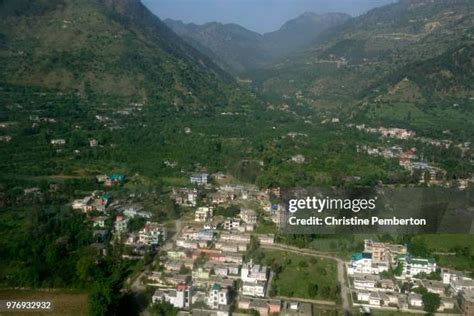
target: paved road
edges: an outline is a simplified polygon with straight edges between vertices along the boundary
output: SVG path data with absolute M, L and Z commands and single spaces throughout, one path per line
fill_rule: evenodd
M 350 293 L 344 271 L 345 271 L 345 262 L 341 259 L 335 256 L 335 255 L 309 249 L 303 249 L 282 244 L 275 244 L 271 245 L 261 245 L 262 248 L 272 249 L 285 251 L 304 255 L 334 260 L 337 262 L 338 274 L 338 280 L 341 290 L 341 294 L 343 311 L 345 316 L 349 316 L 352 315 L 351 309 L 348 296 Z

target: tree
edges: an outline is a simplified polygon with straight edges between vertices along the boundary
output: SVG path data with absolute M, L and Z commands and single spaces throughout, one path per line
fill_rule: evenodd
M 432 314 L 437 311 L 441 304 L 441 300 L 439 295 L 434 293 L 425 293 L 422 297 L 422 298 L 424 309 L 427 313 Z
M 309 284 L 308 287 L 308 295 L 312 298 L 316 297 L 318 294 L 319 288 L 318 284 Z
M 170 303 L 166 302 L 162 302 L 152 305 L 152 306 L 150 310 L 150 314 L 154 316 L 176 316 L 178 312 L 179 311 L 175 308 Z

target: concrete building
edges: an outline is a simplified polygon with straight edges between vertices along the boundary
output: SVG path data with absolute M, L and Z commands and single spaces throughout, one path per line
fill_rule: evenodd
M 207 300 L 207 302 L 208 306 L 214 309 L 218 309 L 220 305 L 221 306 L 225 306 L 229 304 L 229 291 L 227 288 L 223 288 L 220 284 L 214 283 L 211 288 L 208 295 Z
M 211 207 L 199 207 L 195 212 L 195 221 L 198 222 L 207 222 L 212 220 L 213 214 L 213 208 Z
M 178 284 L 175 289 L 157 289 L 152 297 L 152 302 L 155 303 L 163 302 L 167 302 L 177 308 L 182 308 L 189 307 L 191 303 L 192 292 L 192 288 L 185 284 Z
M 413 277 L 421 273 L 429 274 L 436 271 L 437 266 L 435 260 L 431 258 L 424 258 L 414 257 L 407 255 L 400 258 L 400 259 L 403 264 L 403 270 L 402 275 L 409 277 Z
M 242 209 L 241 208 L 240 216 L 243 221 L 248 224 L 257 224 L 258 217 L 256 212 L 254 210 L 250 209 L 244 209 L 246 208 Z
M 193 184 L 200 185 L 204 185 L 208 183 L 209 179 L 209 174 L 207 173 L 198 173 L 191 175 L 190 180 L 190 182 Z

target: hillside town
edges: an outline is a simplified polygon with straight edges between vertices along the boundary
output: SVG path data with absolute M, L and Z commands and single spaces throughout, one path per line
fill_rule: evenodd
M 212 315 L 221 316 L 256 311 L 261 315 L 316 315 L 313 301 L 300 298 L 275 296 L 271 289 L 278 272 L 248 256 L 249 252 L 258 248 L 272 248 L 296 251 L 278 243 L 275 230 L 271 233 L 260 233 L 262 223 L 270 223 L 276 228 L 284 217 L 285 207 L 272 201 L 281 194 L 279 189 L 260 190 L 250 185 L 225 183 L 225 174 L 198 173 L 190 175 L 188 187 L 175 187 L 170 190 L 170 197 L 175 204 L 188 210 L 187 214 L 171 223 L 162 224 L 135 198 L 114 198 L 111 191 L 127 182 L 127 176 L 119 173 L 97 176 L 97 181 L 104 186 L 104 191 L 95 191 L 85 197 L 73 201 L 71 205 L 74 210 L 87 214 L 93 228 L 98 253 L 106 251 L 106 243 L 119 244 L 124 247 L 123 259 L 137 260 L 151 253 L 157 254 L 153 263 L 134 280 L 135 290 L 153 289 L 152 304 L 169 304 L 180 310 L 179 315 Z M 343 297 L 343 304 L 366 311 L 377 310 L 419 312 L 423 311 L 427 293 L 436 294 L 440 301 L 437 311 L 469 315 L 474 309 L 474 278 L 470 271 L 457 271 L 439 266 L 434 258 L 413 256 L 406 245 L 375 241 L 366 239 L 361 252 L 353 253 L 348 260 L 341 260 L 330 253 L 322 255 L 340 263 L 341 276 L 338 281 L 341 289 L 347 289 L 348 297 Z M 388 156 L 415 157 L 414 150 L 405 152 L 399 148 L 392 148 L 389 152 L 381 151 Z M 222 214 L 223 205 L 225 210 L 232 210 L 232 214 Z M 317 280 L 318 275 L 311 276 Z

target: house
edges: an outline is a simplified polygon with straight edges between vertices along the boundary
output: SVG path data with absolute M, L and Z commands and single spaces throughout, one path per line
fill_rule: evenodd
M 176 203 L 177 204 L 181 206 L 194 207 L 196 206 L 197 202 L 198 195 L 198 191 L 194 188 L 190 189 L 191 188 L 173 188 L 172 190 L 171 197 Z
M 106 186 L 120 185 L 124 184 L 126 179 L 126 175 L 119 173 L 114 173 L 114 174 L 107 176 L 105 183 Z
M 243 257 L 241 254 L 233 253 L 223 253 L 219 254 L 210 254 L 209 256 L 209 260 L 212 261 L 217 262 L 228 263 L 241 264 L 243 261 Z
M 12 139 L 13 138 L 9 135 L 4 135 L 6 136 L 0 136 L 0 140 L 1 142 L 5 142 L 7 143 L 11 141 Z
M 204 264 L 204 268 L 209 271 L 213 270 L 215 274 L 215 275 L 223 277 L 234 276 L 238 276 L 240 271 L 240 265 L 238 264 L 220 263 L 218 262 L 208 261 Z
M 249 296 L 260 297 L 264 297 L 270 272 L 269 268 L 264 266 L 258 265 L 253 264 L 253 260 L 249 262 L 244 264 L 241 269 L 242 291 L 242 295 Z
M 251 236 L 249 235 L 251 234 L 237 234 L 226 231 L 222 231 L 220 235 L 220 241 L 227 242 L 232 242 L 246 244 L 250 243 Z
M 358 290 L 363 290 L 374 291 L 376 288 L 380 279 L 378 276 L 369 274 L 358 274 L 356 275 L 355 275 L 353 280 L 354 288 Z
M 396 285 L 392 279 L 382 279 L 381 281 L 380 279 L 379 285 L 381 289 L 388 290 L 392 291 L 396 289 Z
M 274 244 L 274 234 L 269 234 L 267 235 L 258 235 L 257 238 L 260 245 L 270 245 Z
M 450 285 L 451 291 L 455 294 L 457 294 L 461 292 L 470 291 L 474 291 L 474 280 L 467 278 L 458 278 L 452 281 L 451 281 Z
M 106 217 L 102 216 L 100 216 L 92 218 L 93 226 L 94 227 L 98 227 L 103 228 L 105 227 L 105 223 Z
M 308 303 L 292 302 L 284 302 L 280 314 L 280 316 L 311 316 L 313 315 L 312 304 Z
M 216 249 L 219 249 L 223 251 L 224 252 L 245 252 L 247 249 L 247 244 L 232 243 L 224 242 L 216 242 L 215 245 Z
M 237 218 L 227 218 L 224 222 L 223 226 L 224 230 L 237 230 L 240 226 L 240 220 Z
M 139 232 L 139 243 L 147 245 L 157 245 L 167 239 L 167 230 L 165 226 L 157 223 L 148 221 L 145 225 Z
M 250 209 L 244 209 L 246 208 L 242 209 L 241 208 L 240 215 L 241 218 L 245 223 L 250 224 L 256 224 L 257 222 L 258 217 L 256 212 L 254 210 Z
M 369 304 L 375 306 L 382 306 L 386 304 L 388 304 L 389 299 L 387 295 L 385 293 L 376 291 L 371 293 L 369 297 Z
M 112 197 L 111 195 L 107 193 L 104 193 L 99 196 L 99 202 L 101 206 L 101 209 L 104 210 L 108 207 L 112 199 Z
M 414 257 L 410 255 L 406 255 L 399 258 L 399 259 L 403 264 L 403 270 L 402 274 L 407 277 L 412 277 L 416 276 L 421 273 L 429 274 L 436 271 L 437 266 L 435 260 L 431 258 L 424 258 Z
M 198 222 L 204 222 L 211 221 L 213 216 L 213 207 L 199 207 L 195 212 L 195 221 Z
M 123 215 L 129 218 L 134 218 L 138 216 L 139 216 L 141 210 L 143 210 L 143 207 L 140 205 L 130 205 L 132 206 L 125 207 L 125 208 L 123 211 Z
M 408 302 L 411 307 L 419 307 L 419 308 L 423 307 L 423 303 L 422 298 L 420 294 L 412 293 L 411 292 L 408 296 Z
M 301 164 L 305 162 L 305 157 L 303 155 L 299 154 L 298 155 L 292 156 L 291 160 L 293 161 L 291 162 L 294 162 L 298 164 Z
M 357 299 L 358 301 L 365 302 L 369 302 L 371 292 L 370 291 L 358 290 L 360 291 L 356 291 Z
M 84 212 L 94 211 L 95 210 L 95 206 L 93 204 L 93 197 L 89 196 L 86 197 L 82 199 L 74 200 L 72 204 L 72 208 L 76 210 L 80 210 Z
M 258 311 L 259 315 L 267 315 L 268 313 L 268 306 L 265 300 L 254 300 L 250 302 L 249 307 L 252 310 Z
M 182 283 L 177 285 L 175 289 L 157 289 L 152 297 L 152 302 L 154 303 L 167 302 L 177 308 L 183 308 L 191 306 L 192 288 L 185 284 Z
M 243 264 L 242 268 L 241 269 L 241 279 L 243 282 L 247 282 L 254 283 L 258 281 L 267 281 L 269 276 L 270 270 L 268 267 L 262 266 L 257 264 L 253 264 L 253 263 L 252 259 L 250 262 Z
M 474 290 L 468 290 L 466 291 L 461 293 L 460 298 L 460 307 L 463 312 L 465 316 L 474 316 Z
M 450 310 L 454 309 L 455 303 L 454 305 L 454 300 L 450 298 L 442 298 L 441 301 L 440 308 L 439 306 L 438 311 L 441 311 Z
M 246 296 L 257 297 L 265 297 L 266 289 L 267 284 L 266 281 L 258 281 L 254 282 L 243 282 L 242 285 L 242 295 Z
M 99 175 L 97 175 L 96 178 L 99 183 L 104 183 L 107 179 L 107 175 L 103 174 Z
M 370 253 L 363 252 L 361 253 L 355 253 L 351 256 L 351 260 L 348 265 L 348 275 L 352 275 L 356 273 L 364 273 L 368 274 L 372 273 L 372 254 Z
M 66 140 L 62 139 L 53 139 L 52 141 L 51 139 L 51 144 L 54 145 L 61 146 L 59 145 L 64 145 L 66 144 Z
M 447 286 L 441 281 L 428 280 L 424 279 L 419 281 L 419 284 L 425 288 L 426 288 L 428 292 L 435 293 L 435 294 L 444 295 Z
M 193 184 L 200 185 L 204 185 L 208 183 L 209 178 L 209 174 L 207 173 L 198 173 L 191 175 L 190 180 L 190 182 Z
M 116 217 L 115 226 L 115 231 L 119 234 L 125 233 L 127 231 L 128 227 L 128 222 L 129 220 L 125 217 L 121 215 L 117 215 Z
M 218 309 L 219 305 L 225 306 L 229 304 L 229 291 L 227 288 L 223 288 L 220 284 L 214 283 L 211 288 L 208 295 L 207 300 L 207 302 L 208 306 L 214 309 Z
M 377 242 L 367 239 L 368 240 L 364 240 L 364 252 L 372 254 L 372 262 L 376 264 L 381 263 L 387 263 L 394 264 L 396 261 L 396 256 L 404 255 L 408 252 L 406 246 L 394 244 L 387 243 Z
M 179 247 L 186 249 L 198 249 L 199 247 L 199 243 L 198 241 L 182 239 L 177 239 L 176 242 L 176 246 Z
M 371 253 L 372 255 L 372 261 L 373 263 L 386 262 L 388 258 L 387 257 L 386 247 L 385 243 L 377 242 L 375 242 L 371 240 L 364 240 L 364 252 Z
M 443 284 L 447 284 L 448 286 L 452 282 L 458 279 L 468 280 L 472 280 L 473 279 L 466 274 L 466 273 L 459 271 L 451 270 L 446 268 L 442 268 L 444 269 L 441 269 L 441 275 Z
M 90 139 L 89 142 L 90 147 L 97 147 L 99 143 L 97 139 Z

